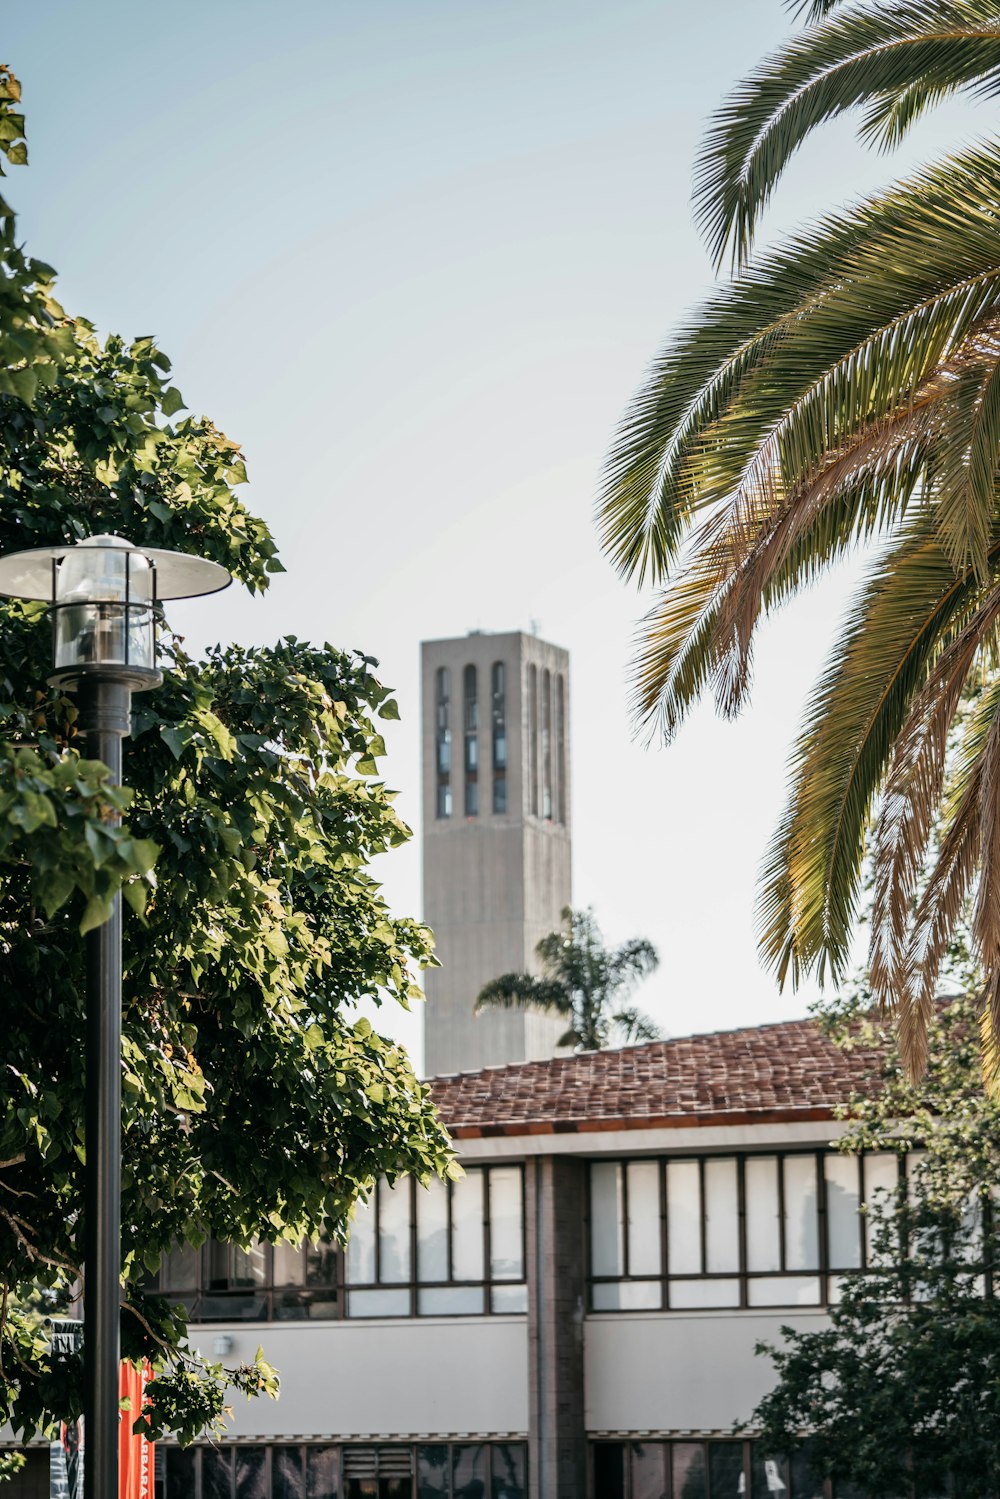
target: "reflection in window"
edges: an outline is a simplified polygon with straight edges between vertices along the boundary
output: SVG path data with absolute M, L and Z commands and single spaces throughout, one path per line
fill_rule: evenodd
M 479 811 L 478 790 L 479 746 L 478 733 L 478 693 L 477 670 L 474 665 L 466 665 L 463 675 L 464 776 L 465 816 L 470 817 L 477 816 Z
M 505 666 L 503 662 L 494 662 L 491 671 L 492 736 L 492 807 L 494 814 L 502 814 L 507 812 L 507 743 Z
M 444 1183 L 434 1179 L 426 1189 L 406 1178 L 391 1189 L 383 1181 L 368 1205 L 360 1206 L 351 1233 L 347 1253 L 348 1317 L 524 1313 L 526 1309 L 523 1214 L 523 1175 L 520 1166 L 469 1168 L 458 1182 Z M 415 1264 L 411 1256 L 410 1244 L 415 1245 Z
M 596 1311 L 667 1307 L 813 1306 L 836 1298 L 838 1273 L 876 1263 L 870 1221 L 862 1210 L 865 1202 L 896 1191 L 900 1170 L 899 1157 L 886 1153 L 854 1157 L 815 1151 L 591 1163 L 589 1211 L 591 1306 Z M 826 1243 L 821 1245 L 821 1229 L 825 1223 Z
M 537 817 L 539 808 L 538 759 L 538 674 L 536 666 L 530 665 L 528 672 L 527 720 L 529 783 L 529 811 Z
M 450 672 L 445 666 L 437 670 L 435 677 L 436 813 L 438 818 L 449 818 L 452 813 L 450 701 Z
M 159 1293 L 186 1307 L 192 1322 L 209 1322 L 324 1319 L 337 1316 L 337 1254 L 332 1242 L 269 1245 L 256 1242 L 246 1249 L 212 1240 L 199 1250 L 183 1247 L 164 1255 L 155 1288 Z
M 605 1441 L 592 1444 L 595 1499 L 664 1499 L 669 1493 L 676 1499 L 771 1499 L 823 1499 L 828 1489 L 811 1463 L 808 1448 L 801 1449 L 789 1463 L 784 1457 L 771 1456 L 755 1441 L 739 1438 L 724 1440 L 659 1440 Z M 847 1499 L 838 1486 L 836 1499 Z
M 552 688 L 550 671 L 546 669 L 542 673 L 541 710 L 542 743 L 541 747 L 542 781 L 541 815 L 547 820 L 551 820 L 553 813 L 552 780 Z

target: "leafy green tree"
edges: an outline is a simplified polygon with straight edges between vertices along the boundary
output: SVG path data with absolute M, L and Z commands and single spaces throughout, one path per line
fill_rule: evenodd
M 995 1499 L 1000 1490 L 1000 1301 L 985 1276 L 994 1274 L 998 1239 L 993 1198 L 1000 1168 L 1000 1103 L 982 1089 L 975 1007 L 970 995 L 940 1008 L 931 1023 L 928 1067 L 919 1091 L 908 1080 L 890 1035 L 854 1003 L 827 1014 L 828 1023 L 839 1045 L 870 1048 L 878 1063 L 844 1114 L 852 1121 L 843 1142 L 846 1150 L 918 1151 L 908 1193 L 870 1206 L 875 1268 L 842 1277 L 840 1298 L 830 1309 L 828 1327 L 803 1333 L 784 1327 L 782 1345 L 757 1348 L 776 1364 L 777 1384 L 759 1404 L 749 1424 L 772 1452 L 807 1447 L 817 1470 L 878 1499 L 909 1493 L 928 1496 L 949 1492 L 967 1499 Z
M 124 791 L 108 785 L 106 769 L 79 757 L 74 700 L 47 688 L 51 626 L 39 605 L 2 602 L 0 617 L 0 1420 L 26 1436 L 81 1410 L 80 1360 L 52 1352 L 44 1318 L 73 1301 L 82 1263 L 84 966 L 81 931 L 104 918 L 117 887 L 125 894 L 122 1341 L 125 1357 L 152 1359 L 155 1372 L 142 1428 L 188 1440 L 219 1423 L 228 1387 L 273 1394 L 277 1376 L 263 1357 L 234 1369 L 206 1363 L 189 1349 L 185 1314 L 144 1290 L 163 1253 L 176 1244 L 344 1238 L 354 1203 L 383 1175 L 447 1173 L 450 1144 L 407 1057 L 354 1008 L 361 998 L 410 1004 L 419 994 L 414 972 L 430 959 L 430 934 L 412 920 L 392 916 L 368 867 L 372 857 L 409 837 L 377 772 L 385 748 L 378 725 L 398 712 L 367 658 L 287 638 L 270 648 L 217 647 L 196 661 L 169 635 L 163 688 L 136 699 L 132 738 L 125 745 Z M 245 474 L 239 449 L 206 419 L 190 415 L 152 338 L 104 340 L 48 302 L 37 326 L 56 350 L 36 383 L 0 384 L 0 552 L 115 530 L 146 544 L 197 552 L 228 567 L 242 585 L 260 592 L 280 565 L 268 529 L 236 497 Z M 0 336 L 20 348 L 21 325 L 3 309 L 36 294 L 0 265 Z M 120 831 L 105 821 L 112 806 L 126 813 Z M 23 366 L 39 373 L 30 339 Z
M 870 974 L 879 1002 L 899 1009 L 906 1056 L 918 1071 L 941 958 L 979 875 L 972 929 L 995 1027 L 1000 1029 L 1000 745 L 999 684 L 989 676 L 1000 604 L 1000 218 L 1000 153 L 994 140 L 973 147 L 750 256 L 758 216 L 787 162 L 812 130 L 846 110 L 860 108 L 864 138 L 891 147 L 924 110 L 958 88 L 993 96 L 1000 87 L 1000 8 L 995 0 L 909 0 L 841 7 L 831 0 L 796 6 L 813 22 L 740 84 L 711 126 L 697 173 L 697 212 L 717 260 L 732 252 L 736 271 L 673 337 L 621 424 L 608 461 L 600 512 L 604 546 L 624 574 L 659 586 L 634 669 L 638 715 L 670 737 L 701 694 L 713 689 L 722 712 L 737 714 L 751 691 L 753 645 L 758 624 L 857 544 L 880 542 L 808 705 L 792 765 L 789 803 L 764 864 L 759 903 L 760 948 L 779 979 L 842 977 L 848 965 L 866 845 L 875 851 Z M 946 744 L 964 692 L 988 680 L 958 749 L 953 795 L 945 793 Z M 941 835 L 919 898 L 936 825 Z
M 616 948 L 607 948 L 592 910 L 574 911 L 568 907 L 562 910 L 563 928 L 542 937 L 535 949 L 542 971 L 540 976 L 523 973 L 507 973 L 487 983 L 477 997 L 475 1009 L 527 1009 L 563 1016 L 570 1024 L 558 1044 L 584 1050 L 598 1050 L 613 1045 L 658 1039 L 660 1032 L 653 1022 L 637 1008 L 621 1004 L 636 983 L 656 970 L 659 958 L 653 945 L 645 939 L 633 939 Z

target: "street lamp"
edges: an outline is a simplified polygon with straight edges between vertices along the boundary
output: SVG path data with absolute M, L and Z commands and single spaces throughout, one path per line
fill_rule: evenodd
M 108 765 L 113 785 L 121 784 L 122 740 L 130 731 L 131 693 L 158 687 L 163 677 L 156 665 L 156 632 L 162 601 L 204 595 L 225 588 L 232 580 L 226 569 L 208 560 L 170 551 L 137 547 L 115 535 L 97 535 L 73 544 L 22 551 L 0 557 L 0 596 L 48 602 L 53 621 L 53 669 L 48 681 L 79 697 L 79 727 L 86 735 L 88 755 Z M 121 1118 L 121 901 L 116 895 L 109 920 L 87 934 L 86 1044 L 84 1353 L 85 1357 L 85 1499 L 114 1499 L 118 1494 Z

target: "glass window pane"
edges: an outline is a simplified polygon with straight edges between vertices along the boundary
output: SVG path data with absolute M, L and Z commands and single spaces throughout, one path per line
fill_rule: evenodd
M 817 1176 L 815 1156 L 787 1156 L 783 1162 L 785 1257 L 785 1265 L 787 1270 L 815 1270 L 819 1265 Z
M 305 1478 L 302 1449 L 294 1446 L 277 1446 L 272 1449 L 272 1485 L 268 1499 L 305 1499 Z
M 426 1189 L 418 1186 L 416 1190 L 417 1242 L 417 1276 L 420 1281 L 446 1281 L 448 1277 L 448 1188 L 446 1183 L 434 1176 Z
M 752 1271 L 771 1271 L 780 1269 L 778 1162 L 776 1157 L 749 1157 L 745 1163 L 747 1268 Z
M 863 1158 L 866 1214 L 865 1221 L 865 1235 L 869 1263 L 877 1263 L 880 1257 L 876 1249 L 878 1230 L 877 1218 L 884 1218 L 893 1213 L 899 1176 L 897 1155 L 889 1153 L 866 1154 Z
M 522 1173 L 519 1167 L 492 1168 L 489 1173 L 491 1279 L 520 1281 L 524 1276 L 523 1258 L 522 1211 Z
M 590 1217 L 592 1273 L 597 1276 L 620 1275 L 624 1271 L 622 1182 L 621 1167 L 616 1163 L 594 1163 L 590 1169 Z
M 302 1286 L 304 1279 L 303 1253 L 301 1245 L 295 1245 L 285 1242 L 272 1245 L 272 1285 L 277 1287 L 286 1286 Z
M 752 1499 L 771 1499 L 774 1495 L 781 1499 L 788 1499 L 788 1473 L 786 1460 L 781 1457 L 769 1456 L 765 1454 L 758 1443 L 754 1443 L 751 1448 L 751 1491 Z
M 268 1245 L 255 1243 L 245 1250 L 233 1245 L 231 1252 L 232 1257 L 231 1284 L 239 1287 L 262 1286 L 268 1284 L 266 1258 Z
M 664 1499 L 668 1491 L 667 1458 L 668 1449 L 664 1443 L 652 1441 L 632 1442 L 630 1455 L 631 1469 L 631 1486 L 630 1499 Z
M 820 1300 L 820 1281 L 818 1276 L 784 1276 L 750 1278 L 747 1283 L 747 1297 L 749 1306 L 770 1306 L 816 1305 Z
M 354 1284 L 372 1284 L 375 1279 L 375 1221 L 374 1198 L 366 1203 L 359 1200 L 356 1206 L 356 1215 L 350 1229 L 347 1257 L 347 1280 Z
M 703 1444 L 677 1442 L 671 1444 L 672 1480 L 672 1493 L 680 1499 L 707 1499 L 705 1454 Z
M 743 1465 L 743 1444 L 739 1441 L 709 1443 L 709 1465 L 711 1499 L 741 1499 L 745 1492 Z
M 417 1499 L 435 1499 L 439 1495 L 444 1499 L 449 1499 L 450 1494 L 449 1473 L 449 1451 L 447 1445 L 438 1445 L 418 1446 L 417 1451 Z
M 660 1168 L 657 1162 L 636 1162 L 628 1165 L 626 1178 L 628 1215 L 628 1235 L 627 1239 L 628 1273 L 632 1275 L 657 1275 L 661 1274 Z
M 495 1314 L 523 1314 L 527 1312 L 527 1288 L 525 1284 L 500 1284 L 492 1286 L 491 1295 L 491 1311 Z
M 186 1499 L 195 1494 L 195 1478 L 196 1450 L 192 1448 L 183 1449 L 169 1446 L 163 1449 L 166 1455 L 165 1465 L 166 1475 L 166 1492 L 165 1499 Z
M 789 1461 L 789 1475 L 791 1486 L 791 1499 L 824 1499 L 824 1481 L 812 1462 L 811 1444 L 807 1443 L 793 1454 Z
M 708 1307 L 727 1307 L 738 1306 L 740 1302 L 740 1283 L 736 1278 L 715 1279 L 671 1280 L 669 1288 L 669 1302 L 672 1309 Z
M 231 1452 L 209 1447 L 201 1449 L 202 1481 L 201 1494 L 203 1499 L 231 1499 Z
M 480 1286 L 442 1286 L 418 1290 L 417 1303 L 418 1313 L 425 1316 L 442 1315 L 476 1315 L 484 1313 L 484 1288 Z
M 824 1171 L 826 1187 L 826 1211 L 828 1264 L 831 1268 L 842 1269 L 859 1268 L 861 1263 L 861 1230 L 859 1182 L 859 1163 L 856 1157 L 830 1154 L 824 1159 Z
M 701 1248 L 701 1210 L 700 1169 L 697 1161 L 672 1160 L 667 1163 L 666 1179 L 667 1183 L 668 1267 L 669 1274 L 700 1273 L 702 1269 Z
M 713 1159 L 705 1162 L 704 1173 L 706 1233 L 706 1269 L 710 1274 L 739 1271 L 739 1236 L 737 1162 L 733 1159 Z
M 332 1241 L 324 1237 L 314 1244 L 307 1240 L 303 1247 L 305 1262 L 305 1282 L 307 1286 L 331 1287 L 336 1285 L 337 1280 L 336 1263 L 336 1248 Z
M 490 1478 L 489 1469 L 489 1450 L 485 1444 L 465 1445 L 454 1444 L 451 1449 L 452 1471 L 452 1499 L 483 1499 L 487 1493 Z
M 595 1311 L 655 1310 L 662 1307 L 662 1287 L 659 1281 L 638 1281 L 597 1282 L 592 1285 L 592 1306 Z
M 179 1247 L 164 1255 L 161 1261 L 160 1280 L 160 1289 L 165 1292 L 183 1291 L 196 1289 L 199 1284 L 199 1251 L 186 1247 Z
M 352 1317 L 379 1317 L 406 1316 L 410 1315 L 410 1289 L 398 1289 L 396 1290 L 370 1290 L 349 1292 L 347 1299 L 347 1316 Z
M 527 1499 L 527 1475 L 526 1446 L 521 1443 L 493 1443 L 492 1448 L 492 1488 L 491 1499 Z
M 237 1447 L 235 1453 L 236 1499 L 268 1499 L 265 1484 L 265 1450 L 261 1447 Z
M 385 1179 L 379 1183 L 378 1193 L 379 1203 L 378 1235 L 379 1247 L 378 1271 L 380 1283 L 395 1283 L 408 1282 L 410 1278 L 410 1180 L 404 1178 L 391 1187 Z
M 337 1488 L 338 1450 L 332 1446 L 315 1446 L 311 1445 L 306 1448 L 307 1460 L 307 1499 L 337 1499 Z
M 625 1499 L 625 1486 L 624 1470 L 627 1449 L 623 1443 L 611 1442 L 596 1442 L 593 1449 L 594 1459 L 595 1499 Z
M 484 1173 L 480 1170 L 469 1170 L 465 1176 L 451 1185 L 452 1233 L 452 1280 L 481 1281 L 484 1277 Z

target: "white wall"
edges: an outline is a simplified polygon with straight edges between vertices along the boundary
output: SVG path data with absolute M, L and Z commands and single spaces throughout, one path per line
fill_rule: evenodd
M 280 1400 L 233 1398 L 235 1420 L 228 1434 L 233 1437 L 310 1436 L 409 1438 L 418 1436 L 523 1435 L 527 1430 L 527 1328 L 525 1319 L 480 1317 L 281 1325 L 192 1327 L 192 1342 L 227 1364 L 252 1358 L 259 1343 L 283 1377 Z M 213 1354 L 213 1342 L 225 1334 L 233 1339 L 233 1351 L 223 1356 Z
M 585 1323 L 586 1424 L 588 1432 L 645 1432 L 729 1431 L 734 1421 L 747 1419 L 758 1400 L 773 1384 L 773 1366 L 767 1358 L 753 1355 L 757 1340 L 780 1343 L 780 1327 L 785 1324 L 798 1329 L 822 1328 L 826 1320 L 823 1313 L 779 1310 L 772 1312 L 727 1312 L 614 1314 L 588 1317 Z

